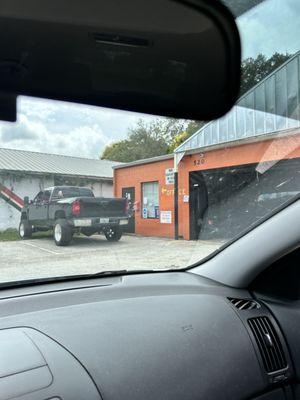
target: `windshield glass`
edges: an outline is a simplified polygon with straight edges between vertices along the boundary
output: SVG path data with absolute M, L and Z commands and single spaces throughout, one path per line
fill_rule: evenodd
M 199 262 L 262 221 L 300 193 L 300 35 L 300 4 L 298 0 L 254 0 L 246 2 L 235 0 L 223 0 L 236 16 L 242 43 L 242 75 L 240 96 L 235 106 L 223 117 L 214 121 L 177 120 L 76 104 L 24 97 L 18 97 L 18 119 L 16 123 L 0 122 L 0 282 L 92 273 L 117 270 L 156 270 L 185 268 Z

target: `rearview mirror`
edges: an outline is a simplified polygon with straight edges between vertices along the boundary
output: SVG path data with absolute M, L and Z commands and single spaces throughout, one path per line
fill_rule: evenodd
M 229 110 L 237 98 L 240 80 L 240 41 L 234 18 L 221 2 L 216 0 L 84 0 L 53 0 L 49 2 L 37 0 L 9 0 L 0 5 L 0 35 L 6 39 L 0 42 L 0 90 L 10 96 L 18 94 L 58 99 L 172 117 L 205 120 L 213 119 L 221 116 Z

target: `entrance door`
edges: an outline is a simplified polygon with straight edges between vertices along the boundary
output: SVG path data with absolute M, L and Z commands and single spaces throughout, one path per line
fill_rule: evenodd
M 208 206 L 208 198 L 207 189 L 204 178 L 201 172 L 191 172 L 189 179 L 189 189 L 190 197 L 189 195 L 190 213 L 190 240 L 198 240 L 201 230 L 203 224 L 203 220 L 204 214 Z
M 127 188 L 123 188 L 122 191 L 122 196 L 123 198 L 127 198 L 129 205 L 129 214 L 130 216 L 128 226 L 124 225 L 123 230 L 125 232 L 131 233 L 135 233 L 135 213 L 134 209 L 135 197 L 135 189 L 134 187 L 131 187 Z

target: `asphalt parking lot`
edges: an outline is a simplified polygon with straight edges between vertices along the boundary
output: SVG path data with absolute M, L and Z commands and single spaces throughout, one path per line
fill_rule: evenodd
M 170 239 L 124 235 L 119 242 L 108 242 L 103 235 L 88 237 L 76 237 L 68 247 L 57 247 L 52 238 L 38 238 L 22 241 L 0 242 L 0 282 L 20 279 L 77 274 L 94 273 L 105 270 L 131 269 L 152 269 L 179 268 L 187 266 L 206 256 L 220 246 L 221 243 L 201 241 L 177 241 Z

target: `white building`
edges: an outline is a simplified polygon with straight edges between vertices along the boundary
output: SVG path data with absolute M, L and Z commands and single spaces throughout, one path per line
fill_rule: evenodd
M 30 200 L 41 190 L 47 187 L 58 185 L 74 185 L 90 187 L 94 192 L 95 196 L 113 197 L 113 172 L 112 167 L 118 163 L 105 160 L 90 159 L 50 154 L 0 148 L 0 230 L 4 230 L 8 228 L 17 228 L 20 220 L 20 214 L 19 210 L 24 196 L 29 196 Z

